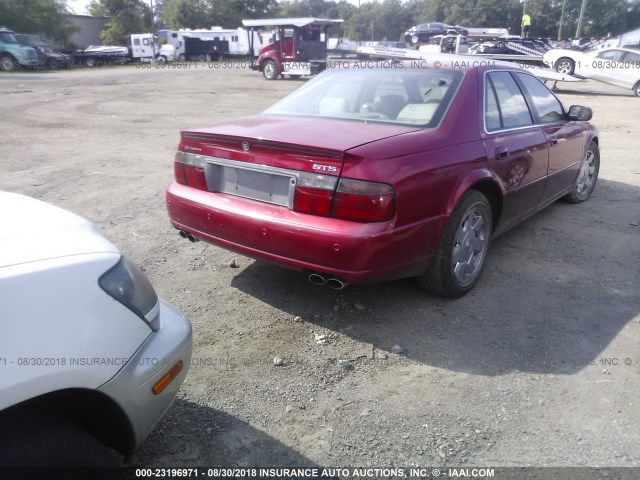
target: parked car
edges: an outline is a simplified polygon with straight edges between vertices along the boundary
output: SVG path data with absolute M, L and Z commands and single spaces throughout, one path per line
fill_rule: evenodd
M 475 45 L 470 49 L 470 53 L 475 54 L 487 54 L 510 55 L 522 55 L 525 53 L 509 47 L 512 45 L 518 45 L 538 52 L 543 54 L 551 49 L 551 46 L 540 40 L 536 39 L 530 39 L 511 38 L 507 39 L 501 39 L 497 41 L 482 42 Z
M 0 28 L 0 71 L 13 71 L 21 66 L 28 67 L 36 67 L 38 59 L 36 50 L 30 47 L 21 45 L 14 36 L 14 32 L 5 28 Z
M 21 45 L 29 46 L 33 48 L 37 51 L 38 59 L 38 67 L 42 68 L 53 69 L 67 68 L 72 64 L 73 60 L 71 56 L 64 54 L 42 40 L 39 35 L 31 34 L 15 34 L 16 38 Z
M 582 52 L 563 49 L 552 49 L 544 55 L 543 60 L 546 65 L 561 73 L 576 75 L 632 90 L 635 96 L 640 96 L 640 51 L 629 48 L 610 48 L 588 52 Z
M 105 447 L 112 447 L 124 455 L 130 454 L 146 437 L 171 404 L 187 374 L 191 357 L 191 326 L 189 320 L 171 305 L 158 298 L 151 284 L 141 269 L 101 235 L 96 227 L 80 217 L 38 200 L 12 193 L 0 192 L 0 223 L 5 226 L 0 233 L 0 466 L 105 466 L 112 462 Z
M 433 23 L 420 24 L 412 27 L 405 32 L 405 41 L 413 45 L 417 45 L 423 42 L 428 42 L 430 38 L 436 35 L 444 35 L 448 33 L 456 34 L 461 33 L 467 36 L 467 30 L 465 27 L 457 26 L 451 26 L 445 23 L 431 22 Z
M 460 62 L 457 56 L 434 54 L 430 61 L 440 61 L 440 68 L 420 68 L 408 62 L 395 68 L 330 70 L 292 93 L 261 114 L 182 132 L 175 160 L 175 182 L 168 188 L 166 201 L 171 223 L 189 240 L 200 239 L 243 254 L 306 273 L 311 282 L 339 289 L 352 282 L 369 282 L 416 276 L 424 287 L 443 295 L 457 297 L 469 292 L 480 277 L 492 236 L 502 233 L 561 197 L 576 203 L 588 199 L 595 185 L 599 167 L 598 134 L 590 123 L 591 109 L 577 105 L 567 109 L 536 76 L 498 61 L 485 68 L 471 68 L 472 62 Z

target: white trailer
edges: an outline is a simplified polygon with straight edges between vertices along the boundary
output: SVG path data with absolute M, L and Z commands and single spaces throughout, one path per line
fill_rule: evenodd
M 184 37 L 198 38 L 202 40 L 214 40 L 227 41 L 229 48 L 228 55 L 233 56 L 258 56 L 262 47 L 262 42 L 260 36 L 257 32 L 239 28 L 234 30 L 230 29 L 223 29 L 220 27 L 212 27 L 212 29 L 181 29 L 176 31 L 170 30 L 159 30 L 159 37 L 164 39 L 175 48 L 177 57 L 183 59 L 185 54 L 185 44 Z

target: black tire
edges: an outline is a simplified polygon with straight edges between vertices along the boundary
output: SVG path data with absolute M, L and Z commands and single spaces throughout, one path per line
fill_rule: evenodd
M 411 38 L 411 43 L 414 45 L 416 45 L 420 43 L 420 39 L 418 35 L 413 35 Z
M 278 78 L 280 72 L 278 70 L 277 64 L 272 59 L 268 59 L 263 62 L 262 69 L 264 78 L 268 80 L 274 80 Z
M 425 274 L 418 279 L 421 286 L 440 295 L 455 298 L 463 296 L 471 290 L 480 278 L 486 259 L 493 229 L 492 210 L 489 202 L 483 194 L 475 190 L 469 190 L 461 198 L 450 217 L 441 237 L 437 250 Z M 467 261 L 456 261 L 464 259 Z
M 120 466 L 108 449 L 95 438 L 80 428 L 66 421 L 48 417 L 22 418 L 5 421 L 0 430 L 0 467 L 37 467 L 44 468 L 59 467 L 82 468 L 114 468 Z
M 48 59 L 46 63 L 46 67 L 50 70 L 56 70 L 60 68 L 60 66 L 59 62 L 55 59 Z
M 157 64 L 162 65 L 168 64 L 167 63 L 167 58 L 164 56 L 158 56 L 156 60 Z
M 16 68 L 16 60 L 12 57 L 9 55 L 2 55 L 0 58 L 0 70 L 3 71 L 14 71 Z
M 571 58 L 565 57 L 561 57 L 563 58 L 558 59 L 554 67 L 557 72 L 570 75 L 573 75 L 575 70 L 575 62 Z
M 634 95 L 638 97 L 640 97 L 640 82 L 639 82 L 634 86 L 633 91 Z
M 587 150 L 584 158 L 577 178 L 572 191 L 562 199 L 570 203 L 580 203 L 586 201 L 591 195 L 595 187 L 599 173 L 600 159 L 599 149 L 597 143 L 592 142 Z
M 92 68 L 96 66 L 98 63 L 96 59 L 94 58 L 87 58 L 85 61 L 86 68 L 87 67 Z

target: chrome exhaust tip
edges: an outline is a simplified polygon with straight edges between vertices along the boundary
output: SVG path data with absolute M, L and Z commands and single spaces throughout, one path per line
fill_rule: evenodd
M 326 282 L 327 286 L 335 290 L 341 290 L 346 287 L 347 284 L 341 280 L 337 278 L 329 278 Z
M 186 231 L 182 230 L 180 230 L 179 233 L 180 237 L 184 239 L 188 239 L 190 242 L 194 243 L 199 241 L 199 239 L 192 234 Z
M 308 277 L 309 281 L 314 284 L 319 286 L 323 285 L 327 282 L 326 281 L 325 277 L 320 274 L 316 273 L 310 273 Z

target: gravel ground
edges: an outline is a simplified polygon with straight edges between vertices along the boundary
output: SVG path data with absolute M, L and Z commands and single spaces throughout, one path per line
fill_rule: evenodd
M 164 189 L 172 181 L 173 159 L 180 129 L 257 112 L 304 83 L 300 80 L 264 81 L 260 75 L 245 69 L 212 69 L 203 64 L 186 69 L 149 69 L 129 67 L 91 71 L 0 74 L 0 167 L 0 188 L 46 200 L 90 219 L 116 244 L 146 270 L 160 295 L 178 306 L 193 321 L 194 357 L 188 377 L 174 405 L 129 464 L 149 466 L 417 466 L 440 465 L 497 466 L 640 466 L 640 349 L 640 163 L 640 100 L 627 91 L 594 82 L 565 85 L 558 95 L 565 103 L 590 105 L 601 134 L 602 168 L 592 200 L 580 205 L 556 203 L 493 243 L 483 277 L 473 292 L 460 300 L 446 300 L 423 292 L 412 279 L 350 288 L 340 291 L 314 286 L 302 275 L 248 259 L 210 245 L 183 241 L 169 225 L 163 201 Z M 283 366 L 274 366 L 274 356 L 283 359 Z

